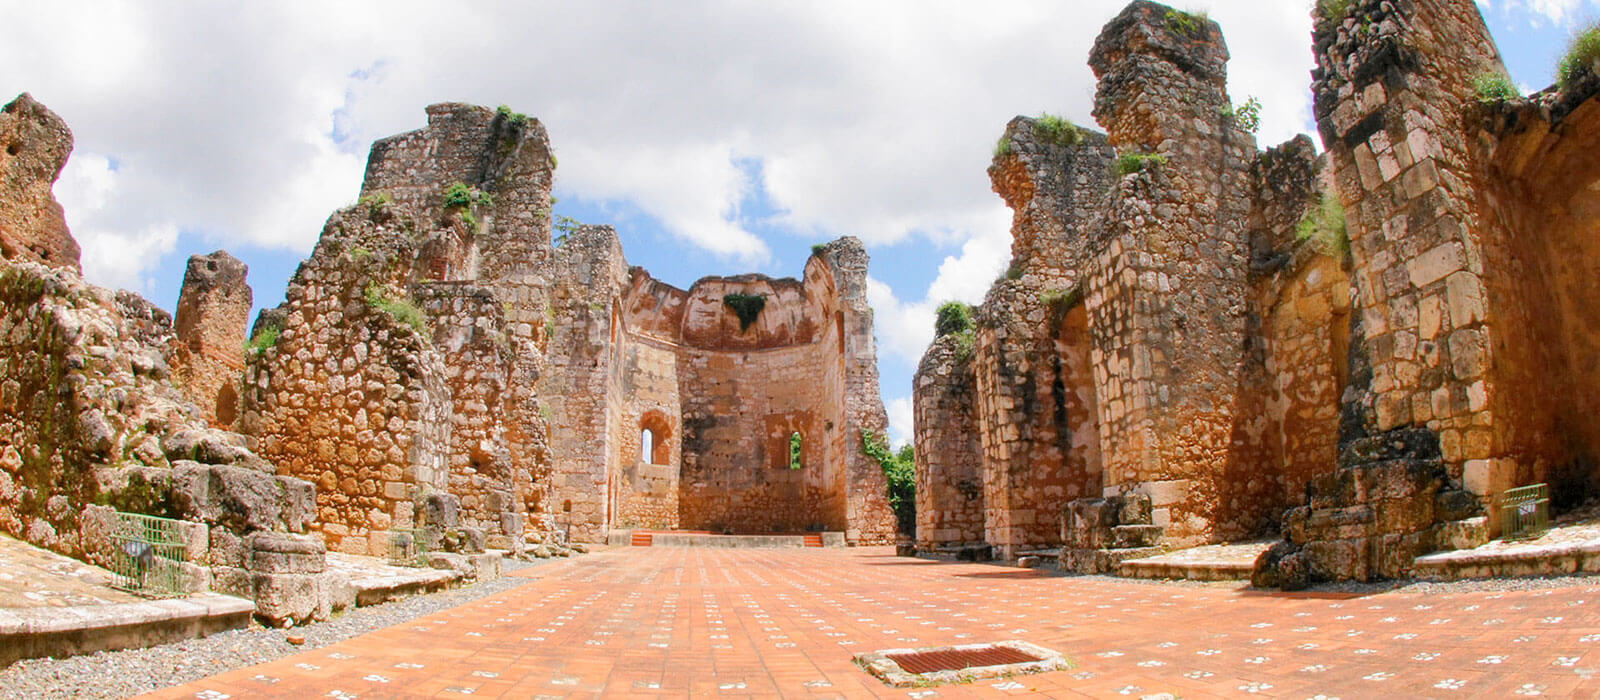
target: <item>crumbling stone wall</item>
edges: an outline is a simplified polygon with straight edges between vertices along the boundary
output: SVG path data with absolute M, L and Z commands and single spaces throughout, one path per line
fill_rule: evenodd
M 611 527 L 685 528 L 743 532 L 790 532 L 808 529 L 844 530 L 852 543 L 892 540 L 893 525 L 882 470 L 859 450 L 862 429 L 882 435 L 886 422 L 876 388 L 869 309 L 865 305 L 865 252 L 851 239 L 833 243 L 809 260 L 804 281 L 776 280 L 757 275 L 702 279 L 688 290 L 675 289 L 626 264 L 614 231 L 606 227 L 579 227 L 557 248 L 551 293 L 554 334 L 543 392 L 550 396 L 556 422 L 571 430 L 556 436 L 558 490 L 570 512 L 573 538 L 598 540 Z M 764 296 L 765 305 L 746 327 L 723 300 L 728 293 Z M 789 437 L 801 432 L 803 469 L 789 469 Z M 643 455 L 641 433 L 648 427 L 657 439 L 655 454 Z
M 1482 102 L 1472 84 L 1477 77 L 1504 71 L 1475 3 L 1452 0 L 1352 3 L 1344 16 L 1319 14 L 1314 44 L 1319 63 L 1313 87 L 1318 122 L 1348 214 L 1359 316 L 1352 323 L 1350 384 L 1344 395 L 1338 473 L 1312 483 L 1306 504 L 1291 512 L 1287 541 L 1258 562 L 1258 578 L 1291 587 L 1322 579 L 1404 576 L 1417 555 L 1442 547 L 1472 546 L 1495 528 L 1496 512 L 1474 518 L 1501 490 L 1531 482 L 1554 481 L 1554 502 L 1581 501 L 1595 490 L 1595 432 L 1582 409 L 1594 387 L 1592 334 L 1579 328 L 1593 307 L 1591 245 L 1597 171 L 1591 141 L 1599 77 L 1528 98 Z
M 468 531 L 456 538 L 520 551 L 530 510 L 542 528 L 549 462 L 546 429 L 536 391 L 545 340 L 544 278 L 539 268 L 549 254 L 549 189 L 553 164 L 543 127 L 536 120 L 468 105 L 446 104 L 428 107 L 428 127 L 374 143 L 360 202 L 332 216 L 315 250 L 290 283 L 285 304 L 258 322 L 257 335 L 280 323 L 278 341 L 250 359 L 240 428 L 256 436 L 284 470 L 321 483 L 319 528 L 332 547 L 351 552 L 383 553 L 392 529 L 423 525 L 422 505 L 442 493 L 460 500 L 451 517 Z
M 1065 545 L 1073 569 L 1101 570 L 1162 540 L 1169 546 L 1273 533 L 1312 475 L 1333 469 L 1342 360 L 1349 296 L 1342 251 L 1329 254 L 1295 233 L 1321 192 L 1316 155 L 1304 138 L 1263 154 L 1236 120 L 1224 89 L 1227 49 L 1214 22 L 1142 0 L 1107 23 L 1089 59 L 1100 81 L 1094 110 L 1107 135 L 1019 116 L 1008 125 L 989 175 L 1014 213 L 1012 266 L 978 308 L 971 377 L 982 456 L 970 456 L 950 429 L 966 420 L 957 398 L 969 377 L 955 361 L 956 340 L 941 338 L 924 358 L 915 386 L 919 426 L 919 468 L 919 521 L 935 531 L 918 534 L 925 547 L 958 541 L 960 526 L 976 499 L 961 495 L 964 463 L 979 462 L 985 540 L 1005 558 L 1026 550 Z M 1083 548 L 1117 550 L 1114 554 L 1071 553 Z
M 239 380 L 243 370 L 246 333 L 253 301 L 252 291 L 246 281 L 249 267 L 223 250 L 207 255 L 196 255 L 189 258 L 174 321 L 176 341 L 170 354 L 174 378 L 206 420 L 218 427 L 229 427 L 237 417 Z
M 916 467 L 916 544 L 922 550 L 936 550 L 985 544 L 985 513 L 982 447 L 977 426 L 977 392 L 970 346 L 963 348 L 964 340 L 952 332 L 937 338 L 919 363 L 914 393 L 914 436 Z
M 10 260 L 24 260 L 79 271 L 79 247 L 67 228 L 61 208 L 53 196 L 52 186 L 64 167 L 73 145 L 72 133 L 61 118 L 24 92 L 0 110 L 0 256 Z

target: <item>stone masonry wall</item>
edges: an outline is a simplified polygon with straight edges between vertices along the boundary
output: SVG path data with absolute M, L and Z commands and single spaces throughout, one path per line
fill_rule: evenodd
M 252 292 L 246 281 L 248 267 L 223 250 L 207 255 L 196 255 L 189 258 L 174 320 L 176 340 L 171 356 L 174 378 L 208 421 L 219 427 L 229 427 L 237 417 L 239 382 L 244 366 L 244 348 L 253 298 Z
M 26 260 L 79 271 L 79 246 L 68 230 L 61 208 L 53 196 L 52 186 L 65 165 L 73 145 L 73 135 L 61 118 L 24 92 L 0 110 L 0 255 L 12 260 Z
M 985 543 L 985 513 L 982 447 L 977 424 L 977 392 L 970 347 L 963 352 L 958 334 L 947 334 L 936 339 L 922 359 L 917 372 L 914 387 L 916 483 L 916 543 L 921 550 Z

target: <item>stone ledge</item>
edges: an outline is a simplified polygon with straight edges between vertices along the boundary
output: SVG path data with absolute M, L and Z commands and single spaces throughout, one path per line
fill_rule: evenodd
M 247 599 L 207 592 L 180 599 L 117 604 L 38 608 L 0 609 L 0 667 L 21 659 L 46 656 L 60 657 L 110 650 L 144 647 L 197 637 L 247 626 L 256 606 Z
M 1509 546 L 1497 551 L 1465 550 L 1435 553 L 1417 557 L 1414 561 L 1414 575 L 1419 578 L 1442 580 L 1521 576 L 1544 576 L 1583 573 L 1600 573 L 1600 539 L 1584 542 L 1543 545 Z

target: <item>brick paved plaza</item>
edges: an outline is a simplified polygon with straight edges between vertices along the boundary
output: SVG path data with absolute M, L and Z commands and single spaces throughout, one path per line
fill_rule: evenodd
M 1166 693 L 1185 698 L 1256 695 L 1270 697 L 1600 697 L 1600 580 L 1582 579 L 1548 590 L 1435 594 L 1387 593 L 1366 596 L 1260 593 L 1229 586 L 1195 587 L 1060 576 L 992 565 L 945 563 L 894 557 L 889 549 L 726 550 L 653 547 L 616 549 L 518 571 L 529 583 L 508 592 L 338 644 L 154 694 L 160 698 L 619 697 L 848 697 L 939 698 L 1011 695 L 1137 697 Z M 1077 664 L 1072 671 L 931 688 L 891 689 L 851 664 L 852 654 L 879 649 L 960 644 L 1023 639 L 1062 652 Z

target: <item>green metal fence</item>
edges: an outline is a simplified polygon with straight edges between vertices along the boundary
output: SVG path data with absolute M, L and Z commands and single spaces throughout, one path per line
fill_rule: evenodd
M 187 561 L 187 548 L 179 530 L 179 521 L 171 519 L 139 514 L 117 512 L 112 522 L 110 568 L 113 574 L 113 587 L 142 595 L 154 597 L 168 597 L 185 595 L 181 565 Z
M 427 550 L 422 527 L 413 529 L 393 529 L 389 531 L 389 537 L 388 560 L 390 565 L 397 566 L 419 567 L 425 565 Z
M 1509 540 L 1533 538 L 1538 536 L 1549 529 L 1549 506 L 1548 485 L 1543 483 L 1505 490 L 1498 499 L 1498 507 L 1500 512 L 1503 538 Z

